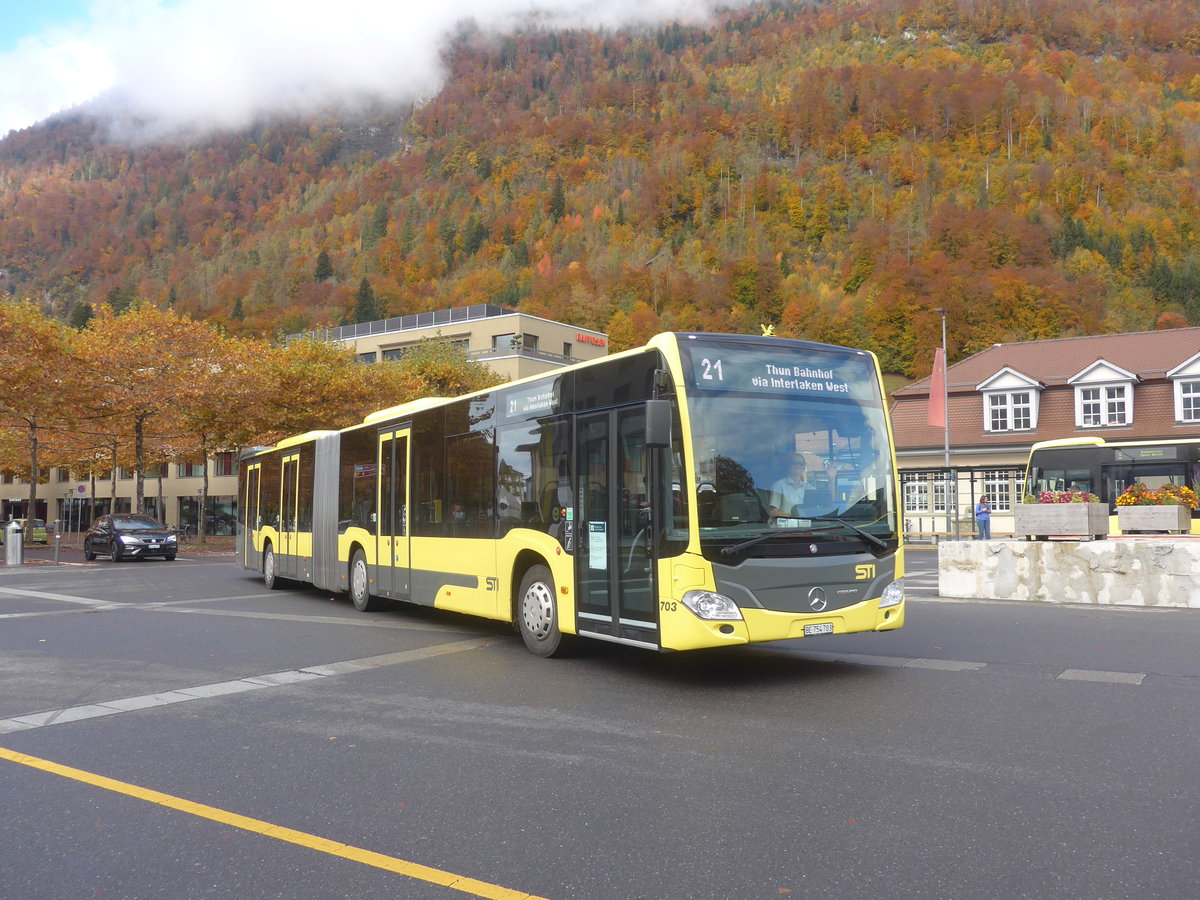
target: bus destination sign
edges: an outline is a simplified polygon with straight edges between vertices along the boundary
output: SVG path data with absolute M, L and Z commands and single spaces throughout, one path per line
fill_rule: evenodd
M 1135 447 L 1115 448 L 1113 457 L 1118 461 L 1142 461 L 1162 459 L 1178 459 L 1178 448 L 1170 445 L 1165 445 L 1154 447 Z
M 525 416 L 552 413 L 559 407 L 559 401 L 558 392 L 555 385 L 547 386 L 542 385 L 521 391 L 516 391 L 506 394 L 506 413 L 509 418 L 521 418 Z
M 858 365 L 849 361 L 839 361 L 839 368 L 827 367 L 810 362 L 794 363 L 776 359 L 765 358 L 764 354 L 755 353 L 724 356 L 714 354 L 702 356 L 698 354 L 694 359 L 694 386 L 703 390 L 726 391 L 747 391 L 763 393 L 812 396 L 845 397 L 852 395 L 853 389 L 847 378 Z

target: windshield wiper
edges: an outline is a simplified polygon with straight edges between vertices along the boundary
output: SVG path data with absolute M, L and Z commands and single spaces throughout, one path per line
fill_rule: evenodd
M 720 551 L 722 556 L 733 556 L 745 549 L 774 538 L 784 536 L 796 538 L 812 533 L 793 529 L 763 532 L 750 539 L 724 547 Z M 830 516 L 803 516 L 805 520 L 835 522 L 852 531 L 856 534 L 877 547 L 884 550 L 888 549 L 888 544 L 877 536 L 857 526 L 838 517 Z
M 861 537 L 882 549 L 888 549 L 887 543 L 875 535 L 853 524 L 835 516 L 808 516 L 807 518 L 814 521 L 826 521 L 835 522 L 851 530 Z
M 795 530 L 774 530 L 761 533 L 754 537 L 744 541 L 722 548 L 721 555 L 726 556 L 732 556 L 744 549 L 777 537 L 783 536 L 794 537 L 803 537 L 801 533 Z

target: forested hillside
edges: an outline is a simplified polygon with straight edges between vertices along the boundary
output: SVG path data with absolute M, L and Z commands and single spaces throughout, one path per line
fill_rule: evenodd
M 1064 3 L 1048 0 L 847 0 L 827 3 L 772 3 L 728 12 L 709 26 L 614 32 L 539 31 L 503 38 L 464 29 L 447 52 L 448 77 L 440 93 L 415 107 L 328 115 L 313 121 L 277 120 L 192 143 L 131 146 L 109 140 L 106 122 L 83 111 L 10 135 L 0 145 L 0 288 L 70 321 L 86 318 L 85 304 L 126 305 L 135 297 L 221 322 L 231 333 L 280 334 L 349 321 L 364 314 L 363 279 L 385 315 L 492 301 L 608 332 L 616 349 L 664 328 L 756 332 L 773 323 L 778 333 L 866 347 L 879 353 L 888 372 L 926 375 L 946 307 L 952 360 L 998 341 L 1200 324 L 1200 4 L 1175 0 Z

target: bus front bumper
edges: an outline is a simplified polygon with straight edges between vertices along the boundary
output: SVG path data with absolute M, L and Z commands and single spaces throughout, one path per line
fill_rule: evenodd
M 822 635 L 890 631 L 903 627 L 905 621 L 906 601 L 884 609 L 879 609 L 879 600 L 875 599 L 825 614 L 803 614 L 757 609 L 742 609 L 742 621 L 703 621 L 689 612 L 684 616 L 673 617 L 669 629 L 663 621 L 663 648 L 675 650 L 695 649 L 794 639 Z

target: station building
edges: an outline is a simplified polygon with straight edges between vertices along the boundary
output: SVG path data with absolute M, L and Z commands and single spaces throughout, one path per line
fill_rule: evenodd
M 946 428 L 929 424 L 932 378 L 922 379 L 892 393 L 891 413 L 901 478 L 906 531 L 913 534 L 973 532 L 973 507 L 980 494 L 988 495 L 992 508 L 992 534 L 1012 534 L 1012 505 L 1022 503 L 1025 468 L 1034 442 L 1097 435 L 1109 441 L 1148 441 L 1200 437 L 1200 327 L 1145 332 L 1087 336 L 993 345 L 946 368 L 946 391 L 950 465 L 945 463 Z

